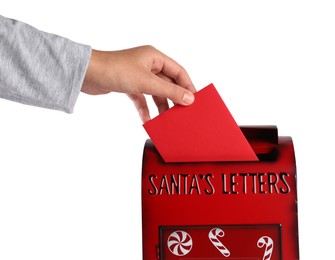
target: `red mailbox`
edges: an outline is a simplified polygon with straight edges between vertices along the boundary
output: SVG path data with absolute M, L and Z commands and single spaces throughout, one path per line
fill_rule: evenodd
M 252 260 L 292 260 L 299 259 L 298 238 L 296 171 L 293 143 L 291 137 L 278 137 L 277 128 L 272 126 L 240 127 L 243 133 L 260 161 L 227 161 L 205 162 L 172 162 L 166 163 L 150 140 L 146 141 L 143 157 L 142 182 L 143 260 L 159 260 L 207 260 L 211 259 Z

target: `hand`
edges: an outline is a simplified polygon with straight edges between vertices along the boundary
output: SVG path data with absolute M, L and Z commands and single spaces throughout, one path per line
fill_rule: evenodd
M 150 120 L 150 114 L 144 94 L 151 95 L 160 113 L 169 108 L 167 98 L 177 104 L 186 105 L 192 104 L 194 100 L 193 94 L 196 90 L 192 82 L 185 69 L 173 60 L 151 46 L 143 46 L 119 51 L 102 51 L 92 50 L 92 54 L 88 69 L 86 73 L 81 91 L 85 93 L 94 95 L 101 94 L 106 94 L 112 92 L 119 92 L 126 93 L 134 103 L 143 122 Z

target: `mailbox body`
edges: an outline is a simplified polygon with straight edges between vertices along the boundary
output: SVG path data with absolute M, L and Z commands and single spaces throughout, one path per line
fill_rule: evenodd
M 149 139 L 145 145 L 143 157 L 142 182 L 143 257 L 144 260 L 160 259 L 165 260 L 183 259 L 187 260 L 230 259 L 291 260 L 299 259 L 297 207 L 296 170 L 293 144 L 291 137 L 278 137 L 276 127 L 240 127 L 243 132 L 260 159 L 258 162 L 229 162 L 165 163 L 153 144 Z

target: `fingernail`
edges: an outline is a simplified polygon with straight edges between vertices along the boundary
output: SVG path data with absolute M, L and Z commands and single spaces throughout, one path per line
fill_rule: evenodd
M 189 105 L 193 103 L 194 101 L 194 95 L 188 92 L 185 92 L 185 93 L 182 100 L 185 105 Z

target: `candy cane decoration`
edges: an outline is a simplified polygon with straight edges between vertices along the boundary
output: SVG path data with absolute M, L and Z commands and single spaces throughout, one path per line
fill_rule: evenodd
M 262 260 L 270 260 L 271 258 L 272 253 L 273 249 L 273 241 L 270 237 L 266 236 L 263 236 L 258 240 L 257 245 L 260 249 L 261 248 L 265 246 L 265 250 L 264 255 Z
M 209 238 L 212 243 L 219 251 L 223 256 L 228 257 L 230 256 L 230 252 L 220 241 L 217 237 L 222 237 L 224 236 L 224 232 L 222 229 L 218 228 L 213 228 L 209 233 Z
M 192 248 L 193 242 L 192 244 L 192 239 L 191 237 L 187 232 L 178 230 L 178 231 L 173 232 L 169 237 L 167 242 L 170 252 L 177 256 L 184 256 L 190 252 Z

